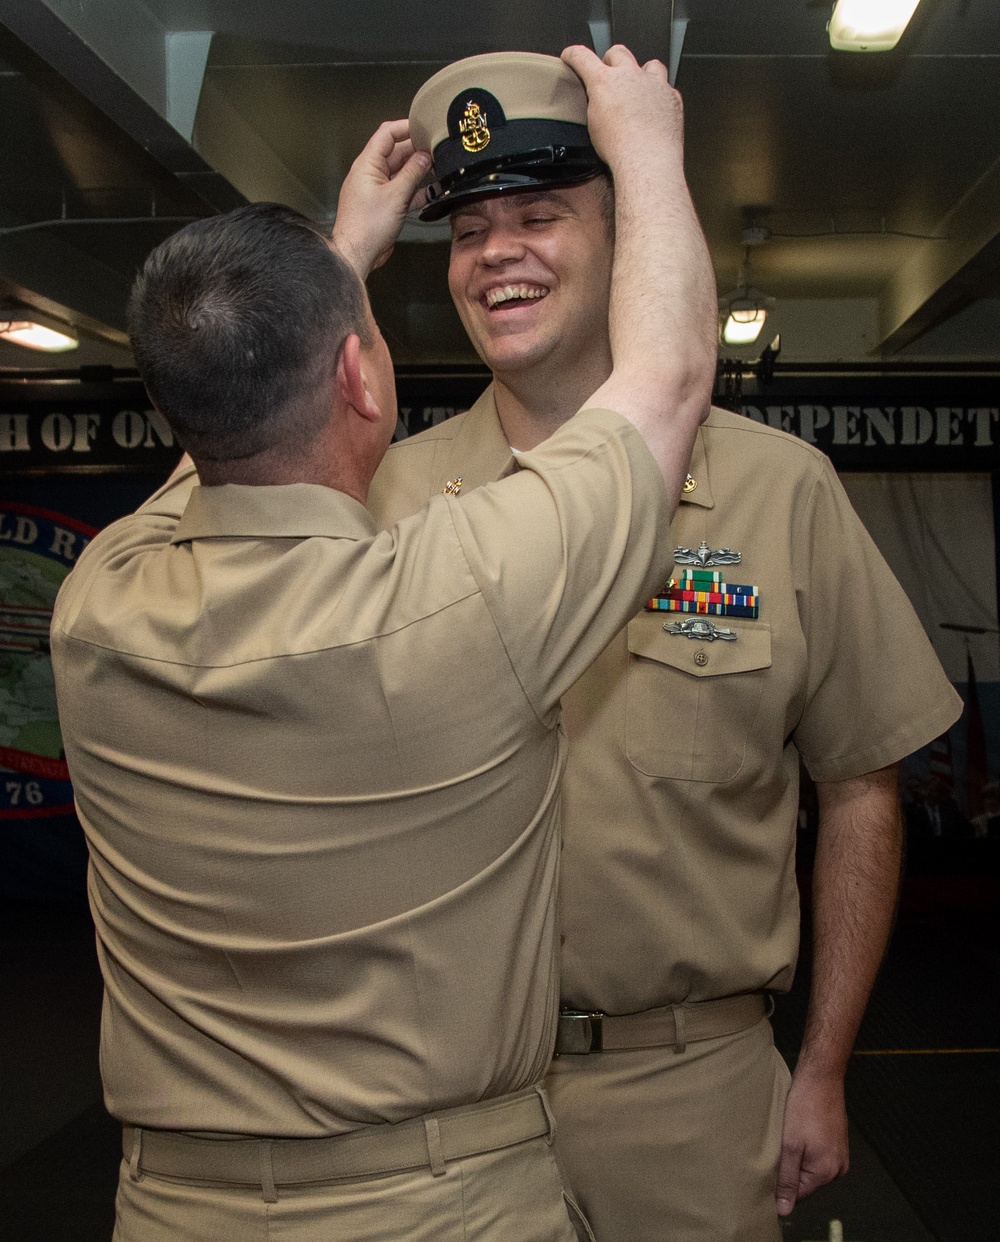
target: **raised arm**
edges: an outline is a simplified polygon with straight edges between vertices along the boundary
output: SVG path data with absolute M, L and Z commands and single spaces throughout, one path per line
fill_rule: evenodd
M 416 189 L 432 162 L 428 153 L 414 152 L 408 136 L 408 121 L 402 119 L 383 123 L 368 142 L 353 164 L 341 189 L 332 240 L 337 250 L 352 266 L 362 280 L 366 280 L 370 272 L 386 261 L 391 253 L 408 211 L 422 203 L 424 194 Z
M 675 504 L 698 426 L 708 413 L 715 373 L 717 308 L 714 275 L 707 248 L 685 181 L 683 163 L 683 113 L 680 95 L 670 86 L 665 65 L 653 60 L 641 68 L 627 49 L 613 46 L 602 61 L 590 50 L 577 45 L 564 50 L 563 59 L 580 77 L 588 93 L 588 126 L 595 148 L 612 170 L 615 192 L 616 230 L 609 322 L 614 369 L 611 376 L 586 404 L 614 409 L 635 424 L 656 458 Z

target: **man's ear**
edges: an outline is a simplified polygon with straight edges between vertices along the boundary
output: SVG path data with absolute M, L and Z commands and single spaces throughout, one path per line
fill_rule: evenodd
M 376 420 L 381 416 L 381 412 L 370 391 L 365 378 L 360 339 L 357 334 L 350 334 L 342 347 L 336 370 L 336 381 L 342 399 L 365 419 Z

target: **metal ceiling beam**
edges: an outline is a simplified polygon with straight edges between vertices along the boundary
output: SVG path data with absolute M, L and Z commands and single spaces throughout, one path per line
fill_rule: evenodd
M 224 176 L 205 161 L 164 116 L 168 108 L 165 33 L 149 24 L 152 20 L 143 6 L 128 0 L 109 0 L 92 7 L 55 0 L 51 6 L 40 0 L 0 0 L 0 23 L 59 74 L 212 210 L 226 211 L 247 201 Z M 113 22 L 137 36 L 140 47 L 106 33 L 100 38 L 96 14 L 107 22 Z M 88 22 L 86 36 L 81 36 L 55 10 L 58 6 Z M 95 49 L 94 42 L 101 45 L 101 54 Z M 153 42 L 156 35 L 160 39 L 154 50 Z
M 196 137 L 199 149 L 215 168 L 250 201 L 276 201 L 288 204 L 311 218 L 322 221 L 329 215 L 328 208 L 286 166 L 272 147 L 262 139 L 241 113 L 217 86 L 210 74 L 203 85 L 197 114 Z
M 191 144 L 193 138 L 194 126 L 212 38 L 211 32 L 172 32 L 165 35 L 165 115 L 170 124 Z
M 92 256 L 57 236 L 46 235 L 42 246 L 32 234 L 14 234 L 0 237 L 0 284 L 28 304 L 43 310 L 51 309 L 58 317 L 117 343 L 126 343 L 124 313 L 130 281 Z
M 683 41 L 683 32 L 686 25 L 686 15 L 680 11 L 682 6 L 669 0 L 608 0 L 611 42 L 625 44 L 641 63 L 654 58 L 662 61 L 673 69 L 672 45 L 678 36 Z
M 96 54 L 161 116 L 166 116 L 166 67 L 165 30 L 144 5 L 133 0 L 44 0 L 43 5 L 82 43 Z
M 880 298 L 881 353 L 895 353 L 961 308 L 995 287 L 1000 268 L 1000 163 L 998 159 L 941 222 L 937 231 L 941 240 L 923 240 L 917 251 L 897 272 Z

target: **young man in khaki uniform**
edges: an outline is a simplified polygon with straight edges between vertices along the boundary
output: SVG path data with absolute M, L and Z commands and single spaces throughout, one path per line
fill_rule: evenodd
M 550 1117 L 538 1084 L 551 1054 L 558 991 L 554 947 L 558 788 L 565 753 L 558 701 L 666 571 L 668 526 L 698 424 L 707 412 L 712 375 L 710 263 L 683 183 L 680 111 L 661 64 L 641 70 L 625 53 L 567 52 L 591 85 L 594 127 L 623 187 L 610 323 L 616 368 L 585 411 L 524 462 L 518 477 L 479 492 L 470 505 L 441 495 L 390 533 L 379 534 L 363 501 L 396 422 L 392 366 L 357 276 L 310 222 L 288 209 L 260 204 L 186 227 L 150 255 L 129 305 L 132 341 L 151 395 L 193 457 L 147 504 L 94 539 L 59 594 L 51 637 L 66 754 L 91 852 L 90 891 L 106 988 L 101 1060 L 108 1108 L 125 1123 L 116 1240 L 215 1242 L 227 1238 L 567 1241 L 573 1236 L 551 1150 Z M 428 163 L 413 155 L 402 122 L 381 127 L 346 182 L 334 242 L 364 276 L 393 234 Z M 645 223 L 661 193 L 676 206 L 669 237 Z M 650 358 L 659 332 L 682 339 L 682 358 Z M 648 307 L 638 331 L 625 320 L 636 296 Z M 641 150 L 652 142 L 659 154 L 652 171 Z
M 859 522 L 826 459 L 802 442 L 715 409 L 700 431 L 670 539 L 676 584 L 633 618 L 562 700 L 570 753 L 563 789 L 562 968 L 559 1054 L 546 1081 L 558 1123 L 556 1145 L 562 1168 L 602 1242 L 770 1242 L 780 1236 L 778 1215 L 848 1166 L 843 1072 L 891 925 L 898 879 L 901 831 L 894 765 L 954 721 L 960 707 L 908 602 Z M 445 488 L 473 502 L 476 488 L 517 471 L 517 453 L 542 444 L 611 366 L 604 320 L 613 237 L 607 172 L 587 145 L 585 103 L 569 79 L 553 90 L 544 58 L 512 53 L 458 61 L 425 83 L 411 108 L 411 137 L 434 156 L 439 183 L 425 215 L 452 217 L 450 288 L 463 323 L 495 381 L 470 411 L 390 448 L 369 500 L 381 522 L 394 522 Z M 798 949 L 798 910 L 794 858 L 799 757 L 818 784 L 821 818 L 814 887 L 814 981 L 806 1036 L 791 1085 L 766 1020 L 769 993 L 789 988 Z M 675 607 L 696 603 L 698 588 L 713 607 L 693 616 Z M 463 140 L 486 130 L 492 139 L 473 152 Z

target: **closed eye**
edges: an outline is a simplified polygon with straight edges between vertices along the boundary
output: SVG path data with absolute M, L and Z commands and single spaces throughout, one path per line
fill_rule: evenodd
M 452 242 L 460 242 L 479 235 L 483 232 L 483 226 L 471 221 L 462 223 L 453 222 L 452 231 Z

